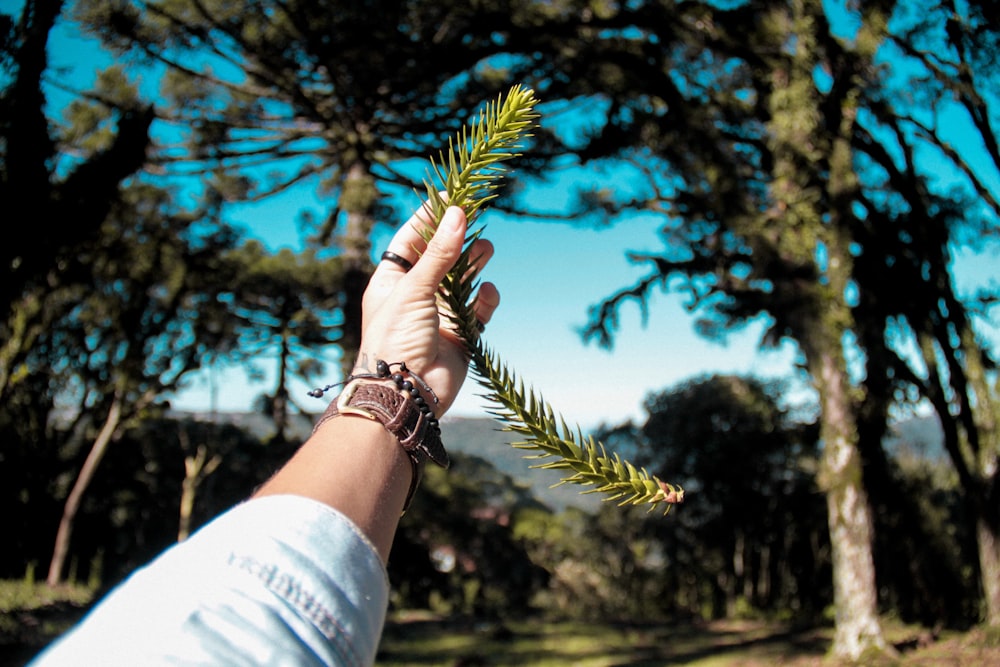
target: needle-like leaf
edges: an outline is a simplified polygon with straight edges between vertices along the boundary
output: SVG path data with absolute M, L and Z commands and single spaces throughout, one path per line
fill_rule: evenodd
M 440 297 L 457 332 L 466 345 L 477 381 L 486 391 L 485 398 L 496 405 L 489 411 L 505 430 L 524 438 L 510 444 L 517 448 L 534 450 L 532 458 L 551 459 L 534 467 L 567 471 L 560 484 L 568 483 L 593 486 L 587 493 L 600 493 L 622 505 L 649 504 L 653 507 L 664 503 L 667 512 L 675 504 L 683 501 L 684 491 L 607 452 L 603 444 L 572 430 L 534 390 L 525 391 L 523 382 L 482 342 L 472 302 L 478 282 L 472 267 L 476 258 L 471 256 L 471 244 L 484 230 L 477 220 L 488 202 L 494 198 L 505 171 L 503 163 L 517 156 L 522 140 L 527 137 L 537 118 L 535 107 L 537 103 L 532 90 L 515 85 L 507 96 L 487 105 L 471 128 L 466 126 L 450 144 L 448 154 L 432 160 L 425 184 L 433 224 L 424 233 L 429 239 L 450 204 L 465 209 L 470 226 L 463 253 L 441 284 Z

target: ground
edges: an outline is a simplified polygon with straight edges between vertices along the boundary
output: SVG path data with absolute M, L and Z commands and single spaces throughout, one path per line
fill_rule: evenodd
M 702 624 L 668 625 L 550 623 L 523 621 L 512 623 L 465 623 L 408 616 L 389 621 L 376 665 L 380 667 L 411 665 L 453 667 L 500 666 L 649 667 L 661 665 L 684 665 L 690 667 L 772 667 L 779 664 L 794 667 L 839 667 L 837 662 L 827 658 L 832 627 L 792 630 L 779 624 L 759 621 L 722 621 Z M 898 657 L 869 659 L 862 662 L 873 667 L 891 666 L 910 667 L 1000 667 L 1000 633 L 975 629 L 962 633 L 943 633 L 935 639 L 930 632 L 886 621 L 886 633 L 898 651 Z
M 700 624 L 580 623 L 522 619 L 501 622 L 435 617 L 417 612 L 390 616 L 379 652 L 377 667 L 428 666 L 455 667 L 650 667 L 664 665 L 684 665 L 690 667 L 762 667 L 785 665 L 792 667 L 840 667 L 826 657 L 833 628 L 826 627 L 794 630 L 780 624 L 761 621 L 724 621 Z M 55 592 L 41 585 L 29 586 L 21 582 L 0 582 L 0 667 L 21 666 L 80 617 L 92 592 L 83 588 L 66 587 Z M 1000 667 L 1000 631 L 977 628 L 964 632 L 942 632 L 938 637 L 925 630 L 885 620 L 886 636 L 899 650 L 899 657 L 868 660 L 862 664 L 878 667 Z

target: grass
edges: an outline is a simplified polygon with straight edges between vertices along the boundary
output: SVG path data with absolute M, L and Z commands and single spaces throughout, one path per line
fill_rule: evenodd
M 0 665 L 17 665 L 25 663 L 54 638 L 61 634 L 77 621 L 93 598 L 95 591 L 93 585 L 66 584 L 51 588 L 43 583 L 36 583 L 30 576 L 22 580 L 0 580 Z
M 387 624 L 376 665 L 380 667 L 410 666 L 445 667 L 481 665 L 495 667 L 550 667 L 571 665 L 581 667 L 640 666 L 674 664 L 697 665 L 701 667 L 742 664 L 754 653 L 772 664 L 792 655 L 819 657 L 825 652 L 826 638 L 805 633 L 793 640 L 774 628 L 761 624 L 715 624 L 708 626 L 658 624 L 654 625 L 522 621 L 500 624 L 475 623 L 459 624 L 429 620 L 408 620 Z
M 376 667 L 566 667 L 647 667 L 667 665 L 694 667 L 770 667 L 777 664 L 795 667 L 832 667 L 838 664 L 826 657 L 833 631 L 831 627 L 794 630 L 772 623 L 749 621 L 726 621 L 692 625 L 658 624 L 645 625 L 596 623 L 512 621 L 508 623 L 480 623 L 407 616 L 388 621 L 376 663 Z M 870 660 L 860 664 L 876 667 L 972 667 L 1000 665 L 1000 642 L 994 632 L 980 629 L 933 638 L 925 630 L 885 620 L 886 637 L 899 649 L 899 657 Z
M 376 667 L 651 667 L 664 665 L 694 667 L 771 667 L 778 664 L 793 667 L 833 667 L 837 664 L 825 658 L 832 634 L 830 626 L 796 631 L 778 624 L 759 621 L 724 621 L 702 624 L 656 624 L 557 622 L 521 618 L 504 622 L 485 622 L 472 619 L 445 619 L 417 613 L 393 616 L 386 624 Z M 95 594 L 92 586 L 66 585 L 53 589 L 30 580 L 0 581 L 0 666 L 23 664 L 80 618 Z M 870 667 L 975 667 L 1000 665 L 1000 630 L 977 628 L 965 633 L 947 633 L 934 638 L 924 629 L 885 619 L 883 625 L 887 639 L 900 649 L 899 657 L 865 662 Z

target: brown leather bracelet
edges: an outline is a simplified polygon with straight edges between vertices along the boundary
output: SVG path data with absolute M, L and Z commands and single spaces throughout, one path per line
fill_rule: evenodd
M 422 475 L 422 465 L 427 458 L 442 467 L 449 467 L 450 460 L 441 440 L 439 427 L 436 420 L 432 421 L 427 413 L 422 411 L 409 392 L 399 389 L 393 381 L 366 379 L 351 380 L 336 401 L 332 402 L 314 427 L 314 433 L 327 421 L 339 415 L 357 415 L 380 422 L 399 442 L 410 458 L 413 474 L 404 509 L 408 507 Z
M 441 440 L 439 427 L 430 421 L 430 415 L 421 410 L 408 392 L 401 390 L 392 382 L 374 382 L 367 380 L 353 380 L 345 389 L 337 401 L 338 408 L 343 414 L 352 409 L 371 412 L 399 441 L 405 451 L 412 455 L 425 456 L 441 467 L 447 468 L 451 462 Z

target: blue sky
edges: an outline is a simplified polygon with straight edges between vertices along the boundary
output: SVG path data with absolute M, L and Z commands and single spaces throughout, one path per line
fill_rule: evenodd
M 653 250 L 662 247 L 653 221 L 638 219 L 601 229 L 581 228 L 564 223 L 528 222 L 488 213 L 483 219 L 497 252 L 482 278 L 498 285 L 502 303 L 484 335 L 488 343 L 527 384 L 534 387 L 568 421 L 589 429 L 601 422 L 613 423 L 643 416 L 641 405 L 646 393 L 707 372 L 753 373 L 765 377 L 788 375 L 792 371 L 794 351 L 789 347 L 770 353 L 755 352 L 762 326 L 752 326 L 723 345 L 704 341 L 693 332 L 693 322 L 676 295 L 657 295 L 650 306 L 648 323 L 644 326 L 639 308 L 630 304 L 623 307 L 620 333 L 611 352 L 583 342 L 577 330 L 587 321 L 588 306 L 639 277 L 645 269 L 630 264 L 624 253 L 631 250 Z M 296 246 L 298 239 L 294 219 L 303 204 L 301 197 L 287 196 L 233 216 L 271 247 Z M 249 399 L 267 385 L 247 386 L 239 369 L 224 375 L 225 391 L 219 393 L 218 409 L 245 409 Z M 484 416 L 484 401 L 476 396 L 476 387 L 470 383 L 449 414 L 453 416 Z M 207 378 L 202 378 L 174 403 L 187 409 L 206 409 L 211 391 Z M 383 230 L 374 241 L 376 256 L 383 250 L 391 231 Z M 545 199 L 545 193 L 535 193 L 535 199 Z M 300 385 L 297 390 L 304 394 L 308 387 Z M 414 194 L 413 207 L 420 203 Z
M 751 325 L 722 344 L 702 340 L 693 332 L 693 319 L 682 307 L 680 295 L 656 294 L 650 305 L 648 322 L 644 325 L 638 307 L 631 304 L 623 307 L 615 349 L 608 351 L 583 342 L 577 330 L 586 322 L 588 307 L 617 289 L 632 283 L 645 269 L 629 264 L 625 252 L 660 249 L 656 220 L 636 218 L 597 230 L 560 223 L 525 222 L 487 213 L 487 235 L 496 247 L 496 255 L 483 277 L 498 284 L 503 301 L 485 337 L 503 360 L 570 422 L 589 429 L 599 423 L 644 417 L 640 406 L 646 394 L 702 374 L 716 372 L 753 374 L 763 377 L 785 377 L 793 372 L 795 351 L 790 345 L 769 353 L 756 350 L 763 324 Z M 303 207 L 326 208 L 333 202 L 318 201 L 309 187 L 255 205 L 234 208 L 229 219 L 243 225 L 272 249 L 300 246 L 296 219 Z M 254 396 L 273 385 L 248 383 L 245 372 L 238 368 L 194 378 L 189 389 L 175 399 L 175 407 L 198 410 L 231 410 L 247 410 Z M 107 61 L 68 31 L 66 24 L 52 53 L 52 66 L 69 68 L 67 79 L 84 89 Z M 959 269 L 960 282 L 968 287 L 997 279 L 996 249 L 992 255 L 965 259 Z M 450 414 L 454 416 L 484 416 L 483 403 L 471 383 Z M 558 209 L 564 193 L 558 185 L 548 191 L 534 190 L 532 200 L 546 209 Z M 383 230 L 374 242 L 376 257 L 382 250 L 392 230 Z M 292 387 L 303 404 L 310 405 L 306 384 Z M 794 402 L 808 397 L 800 388 L 789 395 Z M 4 12 L 22 3 L 0 0 Z M 272 364 L 263 361 L 261 368 L 268 372 Z M 841 29 L 851 31 L 849 21 Z
M 629 264 L 624 254 L 631 250 L 653 250 L 661 247 L 654 222 L 637 220 L 602 229 L 581 228 L 567 223 L 524 222 L 486 213 L 487 235 L 496 247 L 496 254 L 483 278 L 497 284 L 503 301 L 486 333 L 486 340 L 527 385 L 534 387 L 568 422 L 587 428 L 643 416 L 642 401 L 649 391 L 659 390 L 690 377 L 709 372 L 754 373 L 763 376 L 787 375 L 792 370 L 793 352 L 790 347 L 775 353 L 756 353 L 760 327 L 751 327 L 722 346 L 697 337 L 678 297 L 661 295 L 653 299 L 645 327 L 637 306 L 623 308 L 619 335 L 611 352 L 583 342 L 577 330 L 586 322 L 588 307 L 641 275 L 644 269 Z M 260 203 L 234 208 L 228 217 L 273 249 L 302 246 L 296 220 L 304 206 L 318 210 L 334 203 L 318 200 L 309 186 Z M 173 399 L 175 407 L 192 410 L 247 410 L 256 395 L 270 389 L 273 365 L 264 359 L 259 365 L 266 379 L 250 383 L 243 368 L 222 369 L 192 378 L 188 389 Z M 51 55 L 52 68 L 64 68 L 72 84 L 84 89 L 109 61 L 63 22 Z M 471 381 L 448 415 L 465 417 L 484 416 L 485 401 L 476 395 L 478 389 Z M 549 192 L 534 192 L 533 201 L 547 209 L 558 209 L 562 195 L 558 185 Z M 320 411 L 321 403 L 304 395 L 310 387 L 300 383 L 291 389 L 305 406 Z M 384 229 L 375 237 L 373 255 L 379 255 L 393 230 Z M 50 100 L 54 105 L 64 103 L 56 93 Z M 1 0 L 4 11 L 10 11 L 10 0 Z M 420 202 L 412 196 L 413 208 Z

